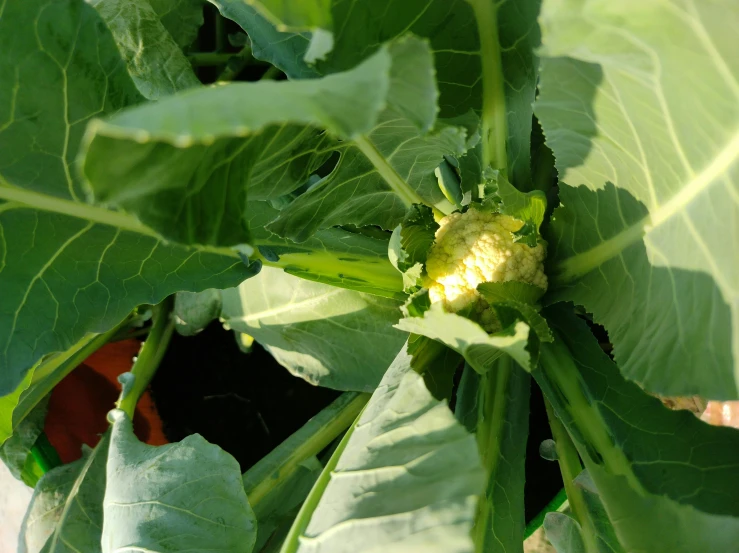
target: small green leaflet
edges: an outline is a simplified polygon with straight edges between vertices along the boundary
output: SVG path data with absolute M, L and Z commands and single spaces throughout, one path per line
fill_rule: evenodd
M 716 399 L 736 399 L 739 395 L 739 261 L 736 245 L 739 198 L 739 70 L 736 60 L 736 29 L 739 24 L 739 5 L 732 0 L 693 1 L 629 0 L 611 3 L 588 0 L 554 0 L 544 3 L 542 15 L 544 60 L 536 112 L 555 157 L 561 183 L 562 209 L 555 213 L 550 243 L 557 243 L 552 258 L 557 298 L 581 303 L 608 331 L 623 375 L 662 395 L 698 395 Z

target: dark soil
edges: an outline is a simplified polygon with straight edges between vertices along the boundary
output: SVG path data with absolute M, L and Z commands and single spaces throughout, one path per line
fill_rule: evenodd
M 152 383 L 152 391 L 168 441 L 178 441 L 191 434 L 198 433 L 211 442 L 217 444 L 237 458 L 243 472 L 273 449 L 337 397 L 339 393 L 330 389 L 315 387 L 292 375 L 275 361 L 270 354 L 256 344 L 250 354 L 243 353 L 237 345 L 232 333 L 223 329 L 216 321 L 195 337 L 183 337 L 175 335 Z
M 175 336 L 152 383 L 152 392 L 164 425 L 165 434 L 170 441 L 178 441 L 191 434 L 198 433 L 230 453 L 239 461 L 243 472 L 273 449 L 338 396 L 338 392 L 313 386 L 292 375 L 275 361 L 270 354 L 256 344 L 250 354 L 243 353 L 237 346 L 232 333 L 223 329 L 216 321 L 195 337 Z M 551 437 L 541 394 L 535 383 L 532 388 L 530 426 L 526 464 L 526 521 L 532 519 L 563 486 L 557 463 L 543 460 L 537 451 L 541 442 Z
M 542 441 L 552 438 L 545 409 L 542 392 L 532 379 L 530 403 L 529 436 L 527 444 L 525 498 L 525 517 L 527 522 L 535 517 L 563 487 L 563 482 L 557 461 L 544 460 L 539 454 L 539 447 Z

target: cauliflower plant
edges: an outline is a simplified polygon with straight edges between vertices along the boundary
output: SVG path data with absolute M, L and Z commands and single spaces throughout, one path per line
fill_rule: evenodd
M 545 246 L 540 243 L 533 248 L 522 242 L 514 242 L 514 233 L 522 228 L 524 222 L 508 215 L 480 211 L 473 208 L 464 213 L 453 213 L 441 220 L 426 261 L 429 294 L 431 302 L 441 302 L 449 312 L 458 312 L 469 307 L 473 309 L 472 313 L 487 332 L 495 332 L 501 328 L 493 310 L 476 290 L 479 284 L 489 282 L 522 281 L 546 289 L 547 281 L 543 266 L 546 253 Z

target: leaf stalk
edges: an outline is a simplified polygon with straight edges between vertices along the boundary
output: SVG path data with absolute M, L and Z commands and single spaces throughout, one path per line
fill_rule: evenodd
M 483 166 L 500 170 L 506 175 L 508 166 L 506 149 L 507 129 L 506 108 L 503 72 L 497 20 L 497 6 L 493 0 L 469 0 L 472 6 L 477 23 L 480 43 L 482 70 L 483 96 L 481 127 Z

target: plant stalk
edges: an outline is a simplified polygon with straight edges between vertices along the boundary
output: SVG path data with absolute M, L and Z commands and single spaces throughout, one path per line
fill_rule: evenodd
M 174 305 L 174 297 L 170 296 L 153 308 L 152 323 L 151 329 L 130 372 L 134 376 L 129 388 L 124 384 L 122 394 L 115 406 L 124 411 L 132 421 L 137 402 L 148 386 L 158 367 L 165 353 L 174 329 L 174 321 L 171 315 Z
M 497 467 L 500 456 L 501 443 L 508 404 L 506 394 L 513 367 L 511 358 L 505 355 L 497 363 L 495 369 L 482 376 L 480 384 L 480 391 L 483 395 L 483 399 L 479 403 L 480 414 L 478 418 L 480 422 L 477 427 L 476 434 L 481 459 L 488 476 L 485 495 L 479 501 L 473 531 L 476 553 L 483 553 L 488 550 L 486 540 L 491 524 L 491 504 L 488 500 L 496 478 Z
M 506 109 L 503 72 L 497 20 L 497 6 L 493 0 L 468 0 L 471 4 L 476 18 L 480 43 L 482 70 L 483 100 L 481 120 L 483 167 L 489 166 L 507 173 L 507 154 L 506 150 L 507 128 Z
M 348 392 L 343 394 L 330 405 L 313 418 L 244 474 L 245 488 L 250 504 L 253 508 L 291 476 L 303 462 L 316 455 L 324 449 L 353 423 L 370 398 L 370 394 Z
M 359 136 L 353 140 L 360 150 L 369 160 L 394 193 L 399 197 L 406 207 L 416 204 L 428 205 L 433 210 L 434 216 L 440 218 L 444 216 L 437 208 L 428 204 L 416 191 L 412 189 L 390 164 L 385 157 L 381 154 L 370 140 L 364 136 Z
M 588 512 L 584 497 L 581 490 L 575 485 L 574 480 L 583 469 L 578 452 L 568 433 L 556 415 L 549 401 L 545 398 L 545 407 L 556 448 L 558 461 L 571 511 L 582 530 L 581 534 L 585 543 L 586 551 L 590 553 L 597 553 L 597 540 L 594 526 Z
M 299 546 L 299 539 L 307 527 L 314 512 L 331 478 L 332 473 L 345 449 L 352 435 L 361 416 L 361 411 L 344 436 L 324 468 L 319 477 L 302 506 L 284 542 L 280 553 L 296 553 Z
M 634 474 L 629 463 L 624 454 L 614 443 L 600 414 L 593 406 L 584 393 L 579 371 L 567 348 L 556 335 L 554 342 L 541 344 L 540 366 L 545 376 L 540 384 L 544 388 L 554 387 L 554 393 L 560 394 L 566 402 L 566 411 L 573 419 L 578 431 L 603 459 L 603 465 L 611 474 L 624 476 L 633 489 L 642 492 L 643 487 Z

